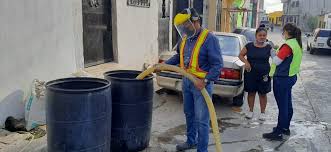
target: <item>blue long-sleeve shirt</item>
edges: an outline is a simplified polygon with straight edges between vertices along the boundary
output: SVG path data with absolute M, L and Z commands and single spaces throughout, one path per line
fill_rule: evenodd
M 218 80 L 220 73 L 222 67 L 223 69 L 223 59 L 221 53 L 221 51 L 218 38 L 213 34 L 209 33 L 204 43 L 201 48 L 199 56 L 199 67 L 203 70 L 208 72 L 206 79 L 211 80 L 209 81 L 214 81 Z M 184 53 L 184 64 L 187 68 L 189 63 L 193 49 L 200 34 L 202 30 L 201 30 L 193 37 L 188 39 L 185 46 Z M 172 65 L 176 65 L 180 64 L 180 55 L 179 53 L 180 49 L 181 39 L 178 43 L 177 48 L 177 54 L 164 63 Z

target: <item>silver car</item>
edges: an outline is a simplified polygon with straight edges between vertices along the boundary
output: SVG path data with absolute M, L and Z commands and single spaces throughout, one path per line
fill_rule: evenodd
M 217 95 L 222 97 L 233 98 L 233 104 L 236 106 L 241 106 L 243 103 L 243 99 L 244 91 L 243 93 L 244 83 L 243 84 L 244 76 L 244 62 L 240 61 L 238 57 L 241 50 L 247 42 L 246 38 L 244 36 L 237 34 L 231 33 L 213 32 L 219 40 L 223 58 L 224 66 L 221 70 L 221 73 L 218 80 L 215 82 L 213 94 Z M 182 76 L 179 74 L 174 72 L 170 72 L 162 72 L 157 75 L 157 84 L 161 87 L 172 90 L 178 91 L 182 91 Z M 167 60 L 177 53 L 174 49 L 172 51 L 168 51 L 164 52 L 160 55 L 159 62 L 162 62 Z

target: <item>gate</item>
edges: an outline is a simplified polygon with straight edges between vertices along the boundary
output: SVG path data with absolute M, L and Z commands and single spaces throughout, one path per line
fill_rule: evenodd
M 84 57 L 85 67 L 87 67 L 95 65 L 113 61 L 112 37 L 111 18 L 111 0 L 82 0 L 83 8 L 83 39 Z

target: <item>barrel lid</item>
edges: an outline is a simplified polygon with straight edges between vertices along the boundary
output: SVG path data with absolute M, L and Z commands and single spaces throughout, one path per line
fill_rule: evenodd
M 148 81 L 154 78 L 155 77 L 151 74 L 146 77 L 142 80 L 136 79 L 137 76 L 142 73 L 142 71 L 130 70 L 115 70 L 113 71 L 109 71 L 104 73 L 104 75 L 106 79 L 108 78 L 116 80 L 127 81 Z
M 98 78 L 82 77 L 77 77 L 73 78 L 64 78 L 51 81 L 47 82 L 46 85 L 46 89 L 49 90 L 57 92 L 77 93 L 82 93 L 98 91 L 110 88 L 111 83 L 107 80 Z

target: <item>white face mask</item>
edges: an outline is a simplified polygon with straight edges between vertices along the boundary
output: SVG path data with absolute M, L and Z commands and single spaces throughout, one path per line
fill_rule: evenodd
M 261 41 L 256 40 L 255 43 L 258 45 L 265 46 L 267 42 L 265 41 L 267 40 Z
M 256 40 L 256 42 L 260 44 L 263 44 L 267 41 L 265 40 L 261 40 L 263 41 Z

